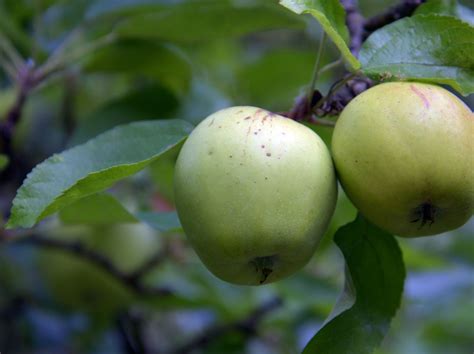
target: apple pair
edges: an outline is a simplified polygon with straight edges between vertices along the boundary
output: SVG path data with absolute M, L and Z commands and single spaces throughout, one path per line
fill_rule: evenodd
M 175 191 L 177 210 L 185 232 L 198 255 L 211 272 L 221 279 L 234 283 L 251 285 L 268 283 L 290 275 L 309 261 L 327 227 L 335 208 L 337 193 L 337 180 L 330 153 L 318 135 L 303 125 L 265 110 L 253 107 L 232 107 L 213 114 L 201 122 L 191 134 L 181 150 L 176 166 Z M 338 119 L 332 139 L 332 155 L 339 179 L 347 195 L 365 217 L 379 227 L 393 234 L 410 237 L 436 234 L 459 227 L 471 217 L 473 210 L 474 176 L 473 143 L 473 113 L 463 102 L 443 88 L 426 84 L 402 82 L 381 84 L 370 89 L 353 99 Z

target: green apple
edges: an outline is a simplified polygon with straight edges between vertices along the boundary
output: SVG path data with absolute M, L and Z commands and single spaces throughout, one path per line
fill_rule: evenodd
M 41 249 L 38 258 L 39 269 L 56 303 L 68 310 L 85 311 L 97 317 L 106 318 L 127 306 L 134 298 L 133 292 L 122 283 L 94 264 L 87 260 L 59 250 L 47 249 Z M 158 251 L 159 243 L 154 231 L 142 224 L 121 224 L 113 226 L 67 226 L 55 227 L 48 233 L 48 237 L 72 241 L 78 241 L 97 252 L 101 253 L 114 263 L 117 268 L 124 272 L 130 272 L 136 269 L 150 257 Z
M 197 254 L 212 273 L 223 280 L 236 284 L 255 285 L 272 282 L 294 273 L 309 261 L 326 229 L 334 210 L 337 193 L 335 173 L 329 152 L 322 140 L 310 129 L 294 121 L 259 108 L 243 106 L 224 109 L 209 116 L 199 124 L 186 141 L 178 157 L 175 173 L 175 200 L 179 217 L 184 230 Z
M 366 91 L 350 102 L 337 121 L 332 142 L 332 152 L 339 178 L 346 193 L 358 209 L 374 224 L 396 235 L 411 237 L 437 234 L 460 227 L 472 216 L 474 201 L 474 117 L 470 109 L 457 97 L 441 87 L 422 83 L 399 82 L 381 84 Z

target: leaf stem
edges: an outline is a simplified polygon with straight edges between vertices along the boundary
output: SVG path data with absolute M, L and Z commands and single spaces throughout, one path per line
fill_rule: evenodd
M 320 74 L 320 70 L 319 69 L 323 51 L 326 40 L 326 32 L 325 34 L 324 30 L 319 43 L 318 51 L 313 71 L 311 83 L 310 83 L 307 94 L 307 103 L 308 111 L 312 110 L 311 109 L 311 103 L 313 95 L 314 90 L 318 80 Z
M 326 72 L 338 66 L 343 63 L 343 60 L 341 56 L 340 58 L 323 66 L 319 71 L 319 75 L 321 75 Z

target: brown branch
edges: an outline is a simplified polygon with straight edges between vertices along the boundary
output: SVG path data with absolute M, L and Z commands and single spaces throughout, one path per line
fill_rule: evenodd
M 144 266 L 139 268 L 139 272 L 126 273 L 121 270 L 108 258 L 102 254 L 87 247 L 79 241 L 68 241 L 53 239 L 38 234 L 34 234 L 20 239 L 16 242 L 30 243 L 42 247 L 55 249 L 66 252 L 77 257 L 87 260 L 91 263 L 100 268 L 138 294 L 149 296 L 169 296 L 173 295 L 172 290 L 167 288 L 147 286 L 142 283 L 142 276 L 151 268 L 151 264 L 158 265 L 158 257 L 161 261 L 161 257 L 152 256 L 151 260 L 145 261 Z
M 2 351 L 9 352 L 17 352 L 22 349 L 27 349 L 22 346 L 22 333 L 18 320 L 20 318 L 24 315 L 27 305 L 30 299 L 17 295 L 8 300 L 4 307 L 0 309 L 0 343 L 2 343 Z
M 182 346 L 171 352 L 175 354 L 184 354 L 193 352 L 197 349 L 206 347 L 211 342 L 215 339 L 232 332 L 240 332 L 250 337 L 256 335 L 258 326 L 262 319 L 271 312 L 280 307 L 283 303 L 280 298 L 274 298 L 263 304 L 252 312 L 245 318 L 232 323 L 210 327 L 203 333 Z
M 19 122 L 22 114 L 23 108 L 31 91 L 43 83 L 52 76 L 67 69 L 69 64 L 102 47 L 113 42 L 116 38 L 116 33 L 109 33 L 77 51 L 73 51 L 67 55 L 60 51 L 61 53 L 56 52 L 57 55 L 53 55 L 42 65 L 37 67 L 32 59 L 25 61 L 18 57 L 13 61 L 18 63 L 14 68 L 16 73 L 10 72 L 10 74 L 15 74 L 18 85 L 18 92 L 15 102 L 7 114 L 3 122 L 0 118 L 0 153 L 4 153 L 9 157 L 11 162 L 5 171 L 0 174 L 0 178 L 10 180 L 12 175 L 21 175 L 21 181 L 24 177 L 22 173 L 12 173 L 12 169 L 15 165 L 15 159 L 12 144 L 15 129 Z M 70 112 L 66 112 L 66 134 L 69 134 L 72 127 L 72 120 L 69 121 L 70 116 Z M 7 54 L 10 53 L 14 55 L 14 48 L 8 46 L 4 48 Z M 9 43 L 5 38 L 0 37 L 0 44 L 8 45 Z M 63 43 L 62 50 L 67 43 Z M 62 58 L 60 54 L 65 54 Z M 69 101 L 68 96 L 65 101 Z M 67 106 L 70 102 L 65 102 Z
M 363 41 L 373 32 L 386 25 L 396 21 L 402 18 L 411 16 L 417 8 L 420 5 L 427 0 L 405 0 L 400 3 L 392 7 L 385 12 L 368 19 L 364 23 L 364 34 Z
M 0 214 L 6 218 L 8 218 L 14 193 L 21 184 L 27 174 L 31 169 L 30 165 L 20 154 L 16 154 L 13 147 L 13 141 L 16 128 L 21 120 L 22 114 L 30 92 L 36 87 L 38 83 L 36 75 L 34 62 L 30 60 L 26 62 L 22 60 L 15 68 L 13 73 L 17 91 L 14 103 L 7 112 L 5 117 L 0 117 L 0 153 L 4 154 L 9 158 L 9 163 L 5 169 L 0 172 Z
M 26 100 L 27 94 L 26 90 L 19 88 L 17 96 L 13 105 L 8 112 L 3 122 L 0 122 L 0 136 L 2 144 L 2 152 L 6 155 L 10 157 L 13 155 L 12 150 L 12 138 L 14 130 L 20 119 L 22 111 L 24 105 Z
M 350 48 L 352 53 L 357 57 L 363 43 L 371 33 L 385 26 L 402 18 L 407 17 L 412 15 L 418 6 L 425 2 L 427 0 L 404 0 L 389 9 L 383 13 L 370 18 L 366 19 L 359 12 L 357 0 L 340 0 L 346 12 L 346 22 L 350 36 Z
M 346 24 L 348 28 L 350 37 L 350 44 L 349 46 L 352 53 L 357 57 L 363 42 L 364 26 L 364 17 L 360 14 L 357 2 L 357 0 L 341 0 L 341 4 L 342 4 L 346 12 Z
M 300 121 L 305 121 L 310 119 L 311 115 L 311 109 L 322 97 L 321 93 L 317 90 L 313 90 L 313 95 L 311 99 L 311 104 L 308 104 L 308 99 L 307 95 L 302 95 L 296 99 L 295 104 L 289 112 L 278 112 L 279 114 L 289 118 L 293 120 Z
M 0 204 L 4 203 L 6 198 L 8 200 L 7 204 L 9 209 L 12 196 L 8 195 L 13 193 L 9 192 L 10 185 L 15 190 L 25 177 L 27 173 L 31 168 L 23 161 L 21 157 L 16 155 L 13 148 L 13 140 L 16 128 L 21 120 L 22 114 L 29 95 L 33 89 L 35 89 L 40 82 L 40 79 L 37 74 L 35 64 L 31 59 L 21 65 L 16 73 L 17 92 L 15 100 L 13 104 L 6 114 L 5 118 L 0 120 L 0 152 L 8 156 L 10 162 L 5 170 L 0 173 L 0 193 L 6 197 Z M 8 210 L 2 211 L 2 214 Z
M 136 353 L 144 354 L 148 352 L 145 346 L 143 335 L 143 318 L 135 315 L 132 312 L 128 311 L 119 316 L 117 320 L 117 329 L 121 337 L 123 345 L 124 352 L 128 354 L 138 354 Z
M 167 246 L 165 244 L 162 249 L 152 256 L 147 260 L 139 267 L 127 276 L 131 279 L 135 279 L 137 280 L 141 278 L 146 274 L 156 267 L 161 264 L 167 259 L 169 251 Z
M 19 85 L 17 95 L 14 103 L 8 112 L 4 120 L 0 122 L 0 134 L 2 152 L 11 158 L 13 154 L 12 147 L 12 139 L 15 127 L 19 123 L 28 94 L 35 84 L 34 75 L 34 66 L 33 62 L 28 62 L 18 71 L 18 81 Z
M 357 0 L 340 0 L 346 11 L 346 22 L 350 36 L 350 51 L 357 57 L 364 41 L 368 38 L 369 35 L 378 29 L 395 21 L 404 17 L 411 16 L 418 6 L 426 0 L 404 0 L 397 5 L 392 7 L 385 12 L 368 19 L 364 19 L 360 13 L 358 7 Z M 372 81 L 365 77 L 359 76 L 349 81 L 335 90 L 331 89 L 329 93 L 324 99 L 324 104 L 317 108 L 315 112 L 317 116 L 334 115 L 338 115 L 352 99 L 373 85 Z

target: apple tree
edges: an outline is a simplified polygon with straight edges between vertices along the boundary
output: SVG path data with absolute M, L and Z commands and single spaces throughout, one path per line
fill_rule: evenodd
M 249 353 L 471 353 L 474 323 L 473 283 L 474 139 L 474 10 L 469 1 L 443 0 L 261 0 L 255 1 L 219 0 L 79 0 L 0 0 L 0 339 L 0 352 Z

